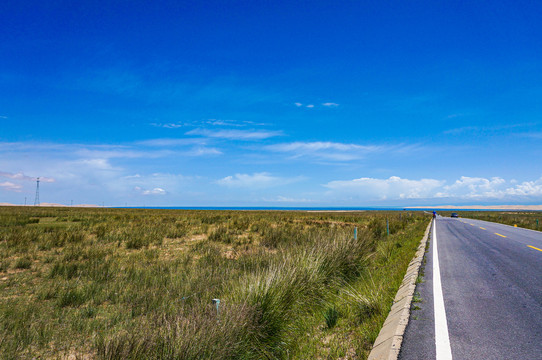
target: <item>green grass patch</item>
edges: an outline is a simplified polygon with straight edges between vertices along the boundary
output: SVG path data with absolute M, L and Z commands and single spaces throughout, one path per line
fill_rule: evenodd
M 295 359 L 352 357 L 365 358 L 391 306 L 392 300 L 429 219 L 419 212 L 347 212 L 215 211 L 14 207 L 0 208 L 0 358 L 61 358 L 73 356 L 107 359 L 151 359 L 168 358 L 191 359 Z M 358 228 L 358 240 L 353 239 L 354 225 Z M 390 236 L 386 231 L 386 218 L 390 225 Z M 218 310 L 212 299 L 220 299 Z

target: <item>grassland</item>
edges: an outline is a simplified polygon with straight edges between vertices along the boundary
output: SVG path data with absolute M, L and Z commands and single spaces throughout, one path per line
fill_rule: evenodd
M 0 207 L 0 358 L 146 359 L 362 359 L 366 357 L 391 306 L 392 300 L 429 219 L 420 212 L 369 212 L 343 213 L 208 211 Z M 358 227 L 358 240 L 353 237 L 354 227 Z M 386 229 L 386 218 L 389 222 L 390 236 Z

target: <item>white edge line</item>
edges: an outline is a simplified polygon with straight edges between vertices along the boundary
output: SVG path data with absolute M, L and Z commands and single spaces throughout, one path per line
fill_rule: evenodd
M 433 247 L 433 284 L 434 306 L 435 328 L 435 335 L 436 357 L 437 360 L 452 360 L 452 355 L 448 331 L 446 315 L 441 282 L 438 255 L 436 229 L 436 218 L 433 223 L 433 231 L 432 235 Z

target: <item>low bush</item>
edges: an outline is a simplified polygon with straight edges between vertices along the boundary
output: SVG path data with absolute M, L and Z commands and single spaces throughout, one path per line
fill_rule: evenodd
M 22 257 L 22 258 L 17 259 L 14 265 L 15 268 L 18 269 L 30 269 L 32 264 L 32 260 L 26 257 Z

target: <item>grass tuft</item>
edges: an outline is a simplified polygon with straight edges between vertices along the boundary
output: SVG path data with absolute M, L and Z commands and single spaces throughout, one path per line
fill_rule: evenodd
M 336 306 L 332 306 L 327 308 L 323 315 L 324 317 L 327 329 L 331 329 L 335 326 L 337 322 L 339 317 L 339 313 L 335 307 Z
M 82 305 L 86 300 L 85 295 L 80 289 L 74 288 L 69 288 L 61 291 L 58 297 L 57 305 L 60 307 L 64 307 L 71 306 L 76 307 Z

